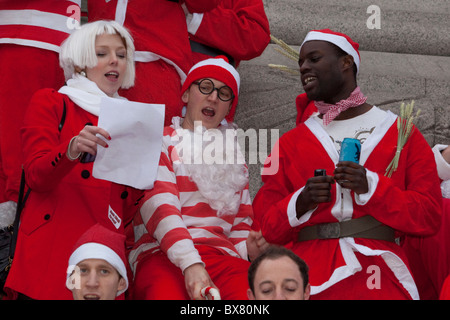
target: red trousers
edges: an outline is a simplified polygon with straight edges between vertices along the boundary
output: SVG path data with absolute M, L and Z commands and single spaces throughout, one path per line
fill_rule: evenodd
M 42 88 L 50 88 L 59 89 L 64 83 L 63 71 L 59 66 L 58 53 L 51 51 L 32 47 L 9 44 L 0 44 L 0 68 L 1 72 L 0 81 L 0 204 L 9 200 L 17 201 L 21 173 L 22 157 L 20 130 L 30 100 L 35 91 Z
M 190 299 L 185 287 L 184 277 L 180 269 L 173 264 L 167 257 L 165 253 L 159 251 L 154 254 L 148 256 L 141 260 L 137 266 L 131 298 L 139 300 L 188 300 Z M 205 246 L 196 246 L 206 266 L 206 269 L 212 280 L 220 292 L 222 300 L 247 300 L 247 293 L 248 285 L 247 274 L 250 263 L 246 260 L 223 254 L 216 249 Z

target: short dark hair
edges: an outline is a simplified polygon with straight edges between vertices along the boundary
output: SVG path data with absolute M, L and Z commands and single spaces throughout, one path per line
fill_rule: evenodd
M 292 251 L 286 248 L 281 246 L 272 245 L 262 253 L 254 260 L 252 262 L 248 270 L 248 280 L 251 291 L 254 292 L 254 280 L 256 272 L 258 268 L 262 261 L 267 259 L 274 260 L 278 258 L 286 256 L 293 260 L 297 265 L 303 280 L 303 289 L 305 290 L 307 285 L 309 282 L 309 278 L 308 273 L 309 269 L 307 265 L 303 259 L 302 259 Z

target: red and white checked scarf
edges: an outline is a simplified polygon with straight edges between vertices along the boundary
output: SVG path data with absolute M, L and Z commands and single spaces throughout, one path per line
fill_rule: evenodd
M 342 112 L 350 108 L 359 106 L 365 103 L 367 99 L 367 97 L 363 95 L 358 85 L 355 90 L 351 93 L 349 97 L 336 103 L 335 105 L 326 103 L 322 101 L 314 101 L 315 105 L 317 108 L 320 114 L 323 114 L 323 124 L 326 126 L 332 121 Z

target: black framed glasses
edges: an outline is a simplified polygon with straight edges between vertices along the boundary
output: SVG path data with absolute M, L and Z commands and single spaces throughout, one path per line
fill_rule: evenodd
M 193 83 L 198 85 L 198 89 L 202 94 L 207 95 L 211 94 L 214 90 L 217 90 L 219 100 L 224 101 L 224 102 L 232 100 L 234 97 L 232 90 L 229 86 L 223 86 L 219 88 L 215 88 L 213 81 L 209 79 L 203 79 L 201 80 Z

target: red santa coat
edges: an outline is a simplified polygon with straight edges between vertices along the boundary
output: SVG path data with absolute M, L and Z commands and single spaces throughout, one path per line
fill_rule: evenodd
M 81 0 L 72 1 L 58 0 L 31 0 L 29 1 L 0 1 L 0 69 L 2 73 L 0 80 L 0 203 L 10 200 L 17 201 L 22 160 L 21 154 L 20 128 L 31 97 L 36 90 L 43 88 L 60 88 L 64 82 L 64 76 L 62 71 L 59 67 L 58 55 L 60 43 L 74 30 L 74 23 L 68 19 L 73 16 L 76 8 L 80 7 Z
M 367 170 L 371 194 L 356 201 L 355 195 L 351 193 L 352 207 L 341 217 L 339 213 L 341 188 L 338 184 L 332 185 L 332 202 L 320 204 L 315 211 L 307 213 L 299 219 L 296 218 L 295 202 L 308 178 L 312 177 L 315 169 L 324 168 L 331 176 L 338 161 L 338 154 L 330 138 L 323 128 L 312 118 L 282 136 L 269 159 L 273 166 L 278 160 L 278 170 L 272 171 L 273 175 L 262 175 L 264 184 L 257 194 L 253 203 L 255 217 L 260 223 L 263 234 L 267 241 L 272 243 L 285 244 L 294 241 L 292 249 L 307 262 L 310 268 L 310 280 L 313 295 L 321 294 L 327 298 L 362 299 L 380 298 L 385 299 L 406 297 L 419 298 L 413 279 L 409 271 L 404 253 L 401 247 L 391 242 L 368 239 L 347 238 L 324 240 L 296 241 L 298 231 L 307 226 L 338 221 L 370 215 L 396 230 L 397 234 L 430 235 L 437 231 L 441 217 L 441 197 L 438 178 L 431 149 L 419 131 L 415 129 L 402 151 L 397 171 L 389 178 L 384 176 L 386 169 L 393 158 L 396 150 L 398 132 L 396 124 L 396 116 L 389 112 L 385 121 L 375 129 L 363 145 L 361 153 L 361 163 Z M 380 290 L 369 290 L 366 281 L 353 281 L 361 277 L 363 270 L 367 281 L 369 276 L 363 268 L 377 265 L 385 281 Z M 339 284 L 346 284 L 337 290 Z
M 198 12 L 210 10 L 218 4 L 219 0 L 211 1 L 204 0 L 200 1 L 190 0 L 180 2 L 164 0 L 145 0 L 123 1 L 113 0 L 109 1 L 88 1 L 88 8 L 89 21 L 105 19 L 115 20 L 124 25 L 130 32 L 133 38 L 136 49 L 135 57 L 136 65 L 136 77 L 135 86 L 127 90 L 123 90 L 119 93 L 130 100 L 149 103 L 166 104 L 165 125 L 170 125 L 173 116 L 180 116 L 182 107 L 181 94 L 181 85 L 193 64 L 188 37 L 185 15 L 180 3 L 185 2 L 188 8 L 193 11 Z
M 34 299 L 72 299 L 72 293 L 65 287 L 66 273 L 69 257 L 78 238 L 92 225 L 99 223 L 118 232 L 124 232 L 124 228 L 133 218 L 135 205 L 139 192 L 131 188 L 96 179 L 92 175 L 93 162 L 85 163 L 69 160 L 66 155 L 69 141 L 88 123 L 96 125 L 98 118 L 75 105 L 68 97 L 50 89 L 42 89 L 33 96 L 22 129 L 22 134 L 24 149 L 24 166 L 27 184 L 32 189 L 22 214 L 15 255 L 10 273 L 5 287 L 16 292 L 20 292 Z M 63 99 L 66 104 L 66 118 L 61 134 L 58 129 L 63 110 Z
M 306 121 L 313 113 L 317 112 L 317 108 L 314 103 L 314 101 L 308 99 L 306 92 L 302 94 L 298 95 L 296 99 L 296 105 L 297 111 L 296 124 L 302 123 Z
M 210 11 L 203 13 L 194 13 L 189 21 L 188 28 L 190 35 L 190 39 L 213 48 L 223 51 L 234 59 L 235 65 L 238 66 L 241 60 L 249 60 L 254 58 L 260 56 L 270 41 L 270 30 L 269 25 L 262 0 L 223 0 L 217 7 Z M 211 57 L 197 52 L 193 52 L 194 63 L 209 57 Z
M 442 300 L 450 300 L 450 274 L 445 280 L 440 293 L 439 299 Z
M 435 300 L 439 298 L 439 293 L 441 290 L 443 282 L 450 271 L 450 263 L 448 251 L 450 247 L 450 239 L 447 235 L 446 231 L 450 223 L 447 212 L 450 212 L 450 200 L 443 198 L 443 209 L 442 222 L 439 231 L 434 235 L 427 237 L 408 236 L 402 242 L 402 246 L 405 251 L 409 264 L 419 292 L 420 298 L 427 300 Z M 297 96 L 296 100 L 297 114 L 296 123 L 298 124 L 306 121 L 311 115 L 317 111 L 314 101 L 308 100 L 306 92 Z
M 402 244 L 410 264 L 413 275 L 417 284 L 421 299 L 426 300 L 437 300 L 442 289 L 445 279 L 450 273 L 450 238 L 448 232 L 450 228 L 450 219 L 449 215 L 450 209 L 450 199 L 443 198 L 443 209 L 442 222 L 438 232 L 434 235 L 427 237 L 420 237 L 412 236 L 406 237 Z

